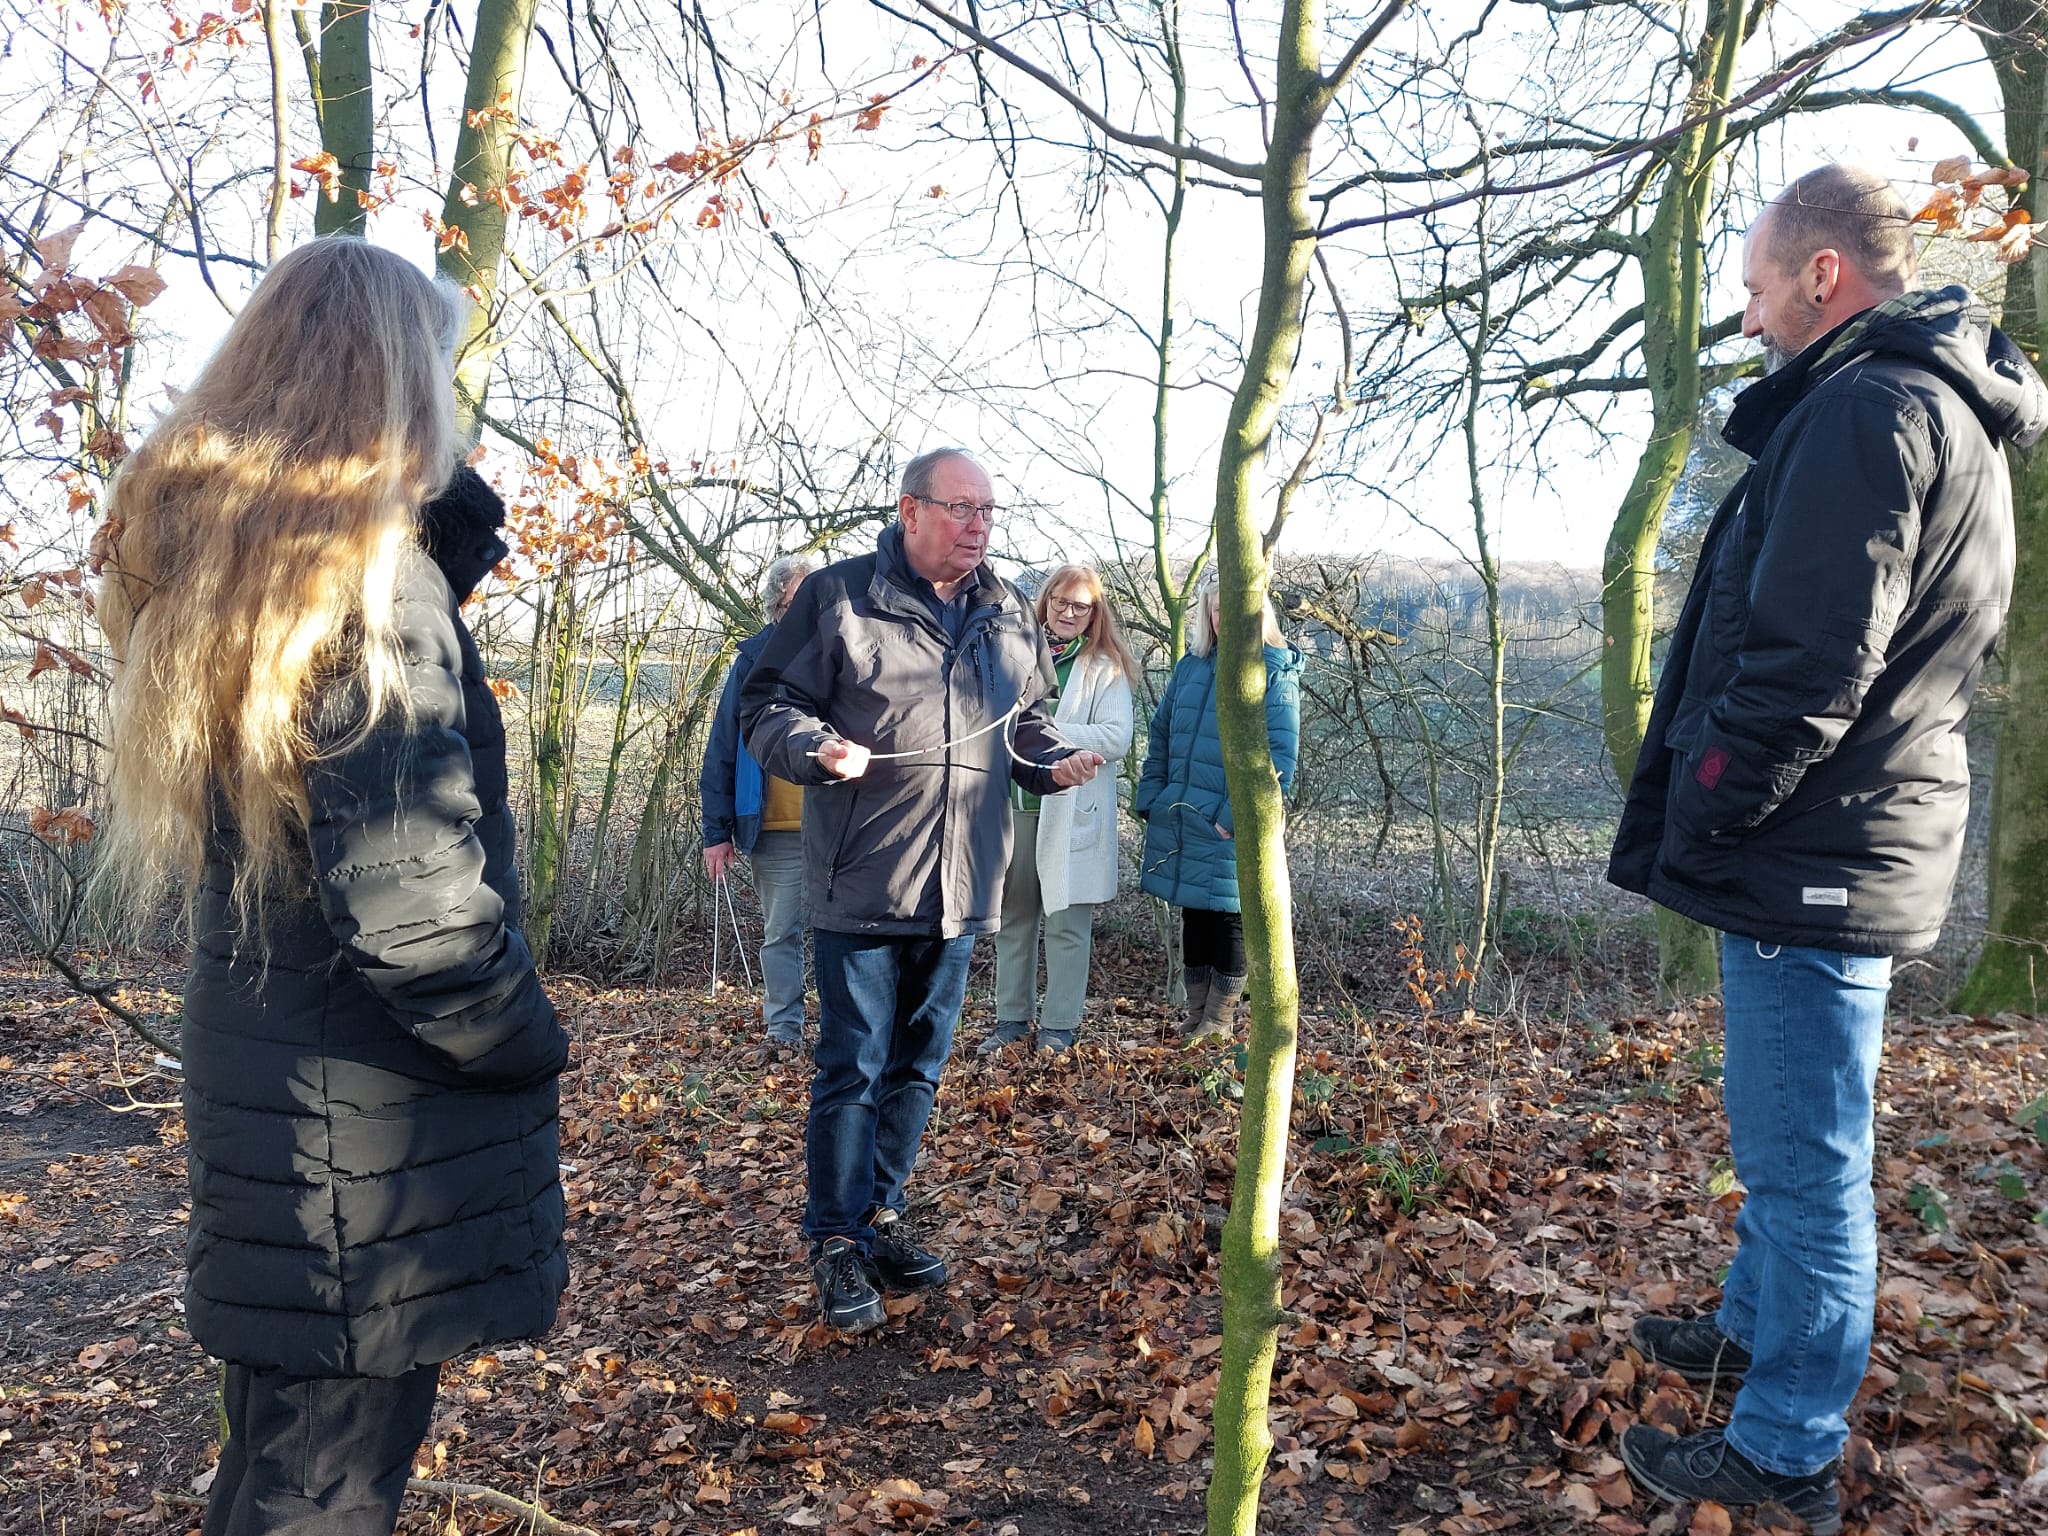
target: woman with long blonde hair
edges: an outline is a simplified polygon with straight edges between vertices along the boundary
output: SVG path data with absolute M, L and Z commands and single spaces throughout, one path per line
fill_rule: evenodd
M 1130 752 L 1134 726 L 1132 680 L 1139 670 L 1124 641 L 1099 573 L 1087 564 L 1063 564 L 1045 580 L 1035 606 L 1055 663 L 1059 694 L 1053 721 L 1066 740 L 1100 755 L 1113 770 L 1070 792 L 1041 799 L 1012 786 L 1013 844 L 1004 884 L 997 944 L 997 1024 L 977 1049 L 988 1056 L 1036 1031 L 1038 1049 L 1058 1055 L 1071 1047 L 1082 1016 L 1092 955 L 1092 925 L 1095 906 L 1115 897 L 1118 881 L 1117 777 L 1112 767 Z M 1043 940 L 1046 983 L 1042 1011 L 1037 990 L 1040 936 Z
M 439 1365 L 470 1348 L 545 1332 L 566 1282 L 555 1088 L 567 1045 L 522 937 L 501 720 L 458 605 L 505 552 L 502 504 L 460 460 L 452 393 L 453 297 L 401 258 L 354 239 L 325 239 L 293 251 L 270 268 L 210 361 L 123 467 L 113 486 L 100 614 L 113 650 L 110 803 L 102 876 L 118 904 L 140 915 L 182 883 L 195 943 L 181 1032 L 191 1203 L 186 1320 L 195 1339 L 223 1362 L 226 1435 L 203 1526 L 204 1536 L 388 1536 L 432 1410 Z

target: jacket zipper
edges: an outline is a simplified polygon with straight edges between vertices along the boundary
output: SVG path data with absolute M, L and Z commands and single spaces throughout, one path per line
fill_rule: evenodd
M 842 823 L 840 834 L 829 863 L 825 893 L 828 903 L 832 897 L 836 883 L 836 875 L 841 865 L 844 849 L 853 821 L 853 813 L 857 808 L 860 785 L 856 783 L 851 786 L 848 801 L 847 813 Z

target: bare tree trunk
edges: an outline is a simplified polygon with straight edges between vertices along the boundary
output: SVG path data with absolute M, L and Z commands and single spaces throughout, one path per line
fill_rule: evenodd
M 1317 0 L 1285 0 L 1278 31 L 1271 137 L 1261 176 L 1263 270 L 1256 322 L 1219 450 L 1215 520 L 1220 580 L 1217 705 L 1250 970 L 1251 1024 L 1232 1200 L 1221 1243 L 1223 1344 L 1213 1418 L 1215 1460 L 1206 1504 L 1210 1536 L 1255 1536 L 1263 1474 L 1273 1446 L 1268 1414 L 1281 1311 L 1279 1224 L 1297 1047 L 1299 1003 L 1282 795 L 1271 757 L 1265 710 L 1264 613 L 1271 571 L 1267 544 L 1255 522 L 1255 477 L 1266 455 L 1298 352 L 1303 304 L 1316 252 L 1316 221 L 1308 196 L 1311 144 L 1341 80 L 1367 44 L 1402 9 L 1401 0 L 1388 4 L 1328 80 L 1319 72 Z
M 1165 212 L 1159 325 L 1155 340 L 1156 367 L 1153 424 L 1153 478 L 1150 507 L 1154 576 L 1167 626 L 1167 664 L 1177 662 L 1185 650 L 1185 615 L 1190 595 L 1214 549 L 1214 528 L 1203 549 L 1178 581 L 1173 575 L 1168 544 L 1170 518 L 1167 469 L 1168 425 L 1173 351 L 1176 243 L 1185 208 L 1188 172 L 1185 160 L 1173 161 L 1173 194 Z M 1173 86 L 1175 143 L 1185 139 L 1188 90 L 1185 68 L 1179 45 L 1179 0 L 1156 0 Z
M 1987 940 L 1955 1005 L 1970 1012 L 2039 1011 L 2048 992 L 2048 542 L 2048 451 L 2012 455 L 2017 564 L 2003 650 L 2006 697 L 1993 770 Z M 1987 0 L 1982 13 L 1987 26 L 1980 34 L 2001 86 L 2008 162 L 2040 172 L 2048 118 L 2048 5 L 2039 0 Z M 2048 268 L 2038 247 L 2008 278 L 2002 323 L 2015 342 L 2030 355 L 2038 355 L 2048 306 Z M 2019 202 L 2035 220 L 2044 216 L 2036 180 L 2021 192 Z
M 313 84 L 323 150 L 334 157 L 339 169 L 332 199 L 321 194 L 315 210 L 315 235 L 343 234 L 361 236 L 366 230 L 367 210 L 359 193 L 367 193 L 374 156 L 374 105 L 370 44 L 370 7 L 366 0 L 328 0 L 322 8 L 318 50 Z
M 1644 286 L 1642 346 L 1653 413 L 1652 431 L 1609 534 L 1603 571 L 1601 694 L 1605 740 L 1616 777 L 1625 786 L 1631 781 L 1642 747 L 1656 681 L 1653 665 L 1655 555 L 1664 517 L 1689 452 L 1702 394 L 1699 348 L 1704 282 L 1704 222 L 1711 200 L 1715 161 L 1724 141 L 1723 119 L 1700 120 L 1730 96 L 1744 30 L 1745 0 L 1711 0 L 1693 62 L 1693 85 L 1686 116 L 1695 124 L 1669 150 L 1662 192 L 1638 262 Z M 1718 977 L 1713 941 L 1707 929 L 1659 909 L 1659 990 L 1668 997 L 1692 996 L 1712 989 Z
M 458 345 L 457 402 L 465 427 L 472 428 L 485 399 L 495 321 L 497 276 L 505 245 L 506 214 L 502 205 L 488 194 L 505 187 L 522 91 L 527 50 L 536 15 L 536 0 L 480 0 L 464 103 L 464 123 L 457 140 L 454 168 L 441 219 L 447 233 L 436 264 L 441 274 L 461 284 L 475 302 Z
M 289 163 L 290 159 L 285 72 L 286 47 L 280 10 L 281 0 L 264 0 L 262 15 L 271 74 L 272 178 L 266 216 L 266 262 L 274 263 L 284 251 L 283 231 L 284 215 L 289 196 Z

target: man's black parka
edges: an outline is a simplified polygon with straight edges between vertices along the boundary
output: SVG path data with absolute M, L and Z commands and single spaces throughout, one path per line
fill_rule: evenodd
M 506 550 L 495 531 L 504 509 L 469 470 L 423 514 L 422 545 L 403 552 L 395 611 L 411 699 L 411 720 L 394 711 L 366 733 L 348 729 L 349 702 L 336 687 L 314 701 L 314 732 L 332 744 L 305 772 L 310 830 L 301 882 L 266 902 L 266 945 L 238 935 L 228 902 L 234 835 L 217 832 L 198 898 L 198 937 L 181 1026 L 191 1193 L 187 1311 L 192 1335 L 211 1355 L 250 1367 L 318 1377 L 393 1377 L 491 1342 L 537 1336 L 551 1325 L 567 1276 L 558 1165 L 557 1080 L 567 1043 L 523 940 L 502 721 L 458 604 Z
M 1980 672 L 2001 631 L 2012 583 L 2015 533 L 2003 444 L 2031 445 L 2048 425 L 2048 394 L 2033 369 L 1962 288 L 1911 293 L 1856 317 L 1741 394 L 1723 435 L 1754 462 L 1716 514 L 1670 647 L 1609 867 L 1612 882 L 1718 929 L 1755 940 L 1870 955 L 1908 955 L 1938 937 L 1960 859 L 1970 794 L 1964 723 Z

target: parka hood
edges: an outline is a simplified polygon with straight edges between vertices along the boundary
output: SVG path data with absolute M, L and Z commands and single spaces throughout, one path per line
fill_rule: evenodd
M 1959 285 L 1940 289 L 1912 291 L 1857 315 L 1818 340 L 1775 373 L 1763 377 L 1740 395 L 1722 435 L 1731 445 L 1756 458 L 1783 419 L 1808 393 L 1853 361 L 1877 356 L 1898 358 L 1928 368 L 1952 386 L 1995 439 L 2026 449 L 2048 432 L 2048 388 L 2020 349 L 1992 323 L 1987 309 Z

